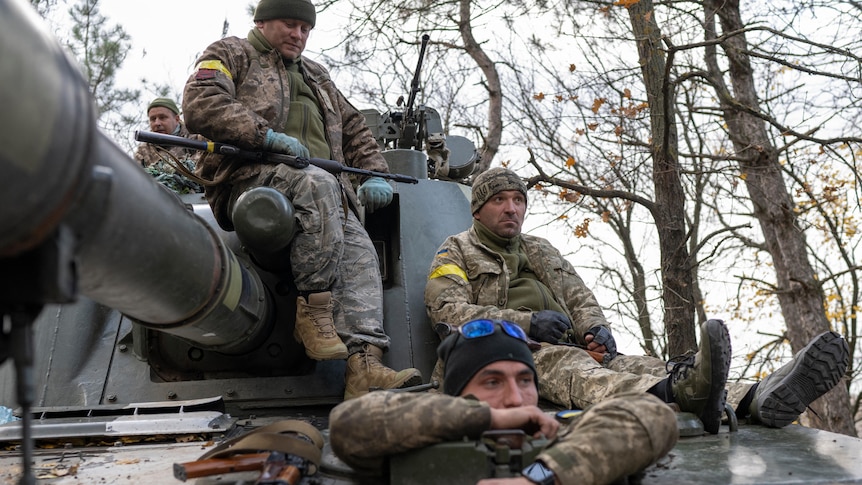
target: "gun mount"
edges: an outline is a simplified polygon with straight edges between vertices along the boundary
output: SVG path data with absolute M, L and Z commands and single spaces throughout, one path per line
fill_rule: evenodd
M 391 167 L 396 166 L 398 172 L 409 173 L 417 177 L 427 177 L 444 180 L 463 180 L 471 175 L 479 159 L 479 154 L 473 142 L 466 137 L 445 134 L 440 114 L 434 109 L 423 104 L 416 104 L 418 94 L 423 90 L 420 83 L 422 68 L 430 36 L 425 33 L 421 38 L 419 55 L 406 102 L 400 97 L 396 104 L 398 108 L 382 113 L 372 109 L 363 110 L 368 125 L 384 152 Z

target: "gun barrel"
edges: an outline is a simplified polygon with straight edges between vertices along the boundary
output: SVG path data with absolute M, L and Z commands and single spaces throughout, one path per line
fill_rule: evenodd
M 147 326 L 199 342 L 202 347 L 236 350 L 248 346 L 268 317 L 267 298 L 258 276 L 242 266 L 209 225 L 185 207 L 180 199 L 155 182 L 143 169 L 96 127 L 97 111 L 85 79 L 28 3 L 0 0 L 0 31 L 17 41 L 4 43 L 0 75 L 4 116 L 0 123 L 0 176 L 4 182 L 0 195 L 0 258 L 14 258 L 43 244 L 62 227 L 72 230 L 79 292 L 100 303 L 117 310 Z

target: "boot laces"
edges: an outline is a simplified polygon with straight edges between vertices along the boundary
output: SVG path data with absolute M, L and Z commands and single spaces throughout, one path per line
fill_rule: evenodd
M 305 311 L 308 316 L 319 333 L 331 336 L 336 334 L 336 330 L 333 322 L 330 316 L 331 314 L 331 309 L 324 307 L 307 305 Z
M 685 355 L 672 358 L 666 363 L 665 368 L 667 373 L 671 375 L 671 382 L 674 383 L 681 381 L 687 377 L 689 369 L 693 369 L 695 364 L 695 355 Z

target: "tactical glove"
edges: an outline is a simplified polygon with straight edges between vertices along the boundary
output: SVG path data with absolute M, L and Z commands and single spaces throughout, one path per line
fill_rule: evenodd
M 386 206 L 392 201 L 393 195 L 393 188 L 383 178 L 377 177 L 372 177 L 365 181 L 359 188 L 357 194 L 361 202 L 369 212 L 373 212 L 378 209 Z
M 268 151 L 301 157 L 309 158 L 309 151 L 299 140 L 283 133 L 275 132 L 271 129 L 268 129 L 264 142 L 264 148 Z
M 554 343 L 559 342 L 564 333 L 571 328 L 571 324 L 568 318 L 564 314 L 550 310 L 542 310 L 532 314 L 529 332 L 529 336 L 536 341 Z
M 606 361 L 615 358 L 617 355 L 617 350 L 614 337 L 609 329 L 603 326 L 594 326 L 586 333 L 594 336 L 592 341 L 600 345 L 605 345 L 607 354 Z

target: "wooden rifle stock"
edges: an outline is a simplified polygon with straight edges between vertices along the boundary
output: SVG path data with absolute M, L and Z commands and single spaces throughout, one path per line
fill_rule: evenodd
M 227 458 L 212 458 L 183 463 L 175 463 L 173 468 L 175 478 L 184 481 L 189 479 L 228 473 L 259 470 L 262 470 L 270 455 L 270 451 L 261 453 L 238 454 Z

